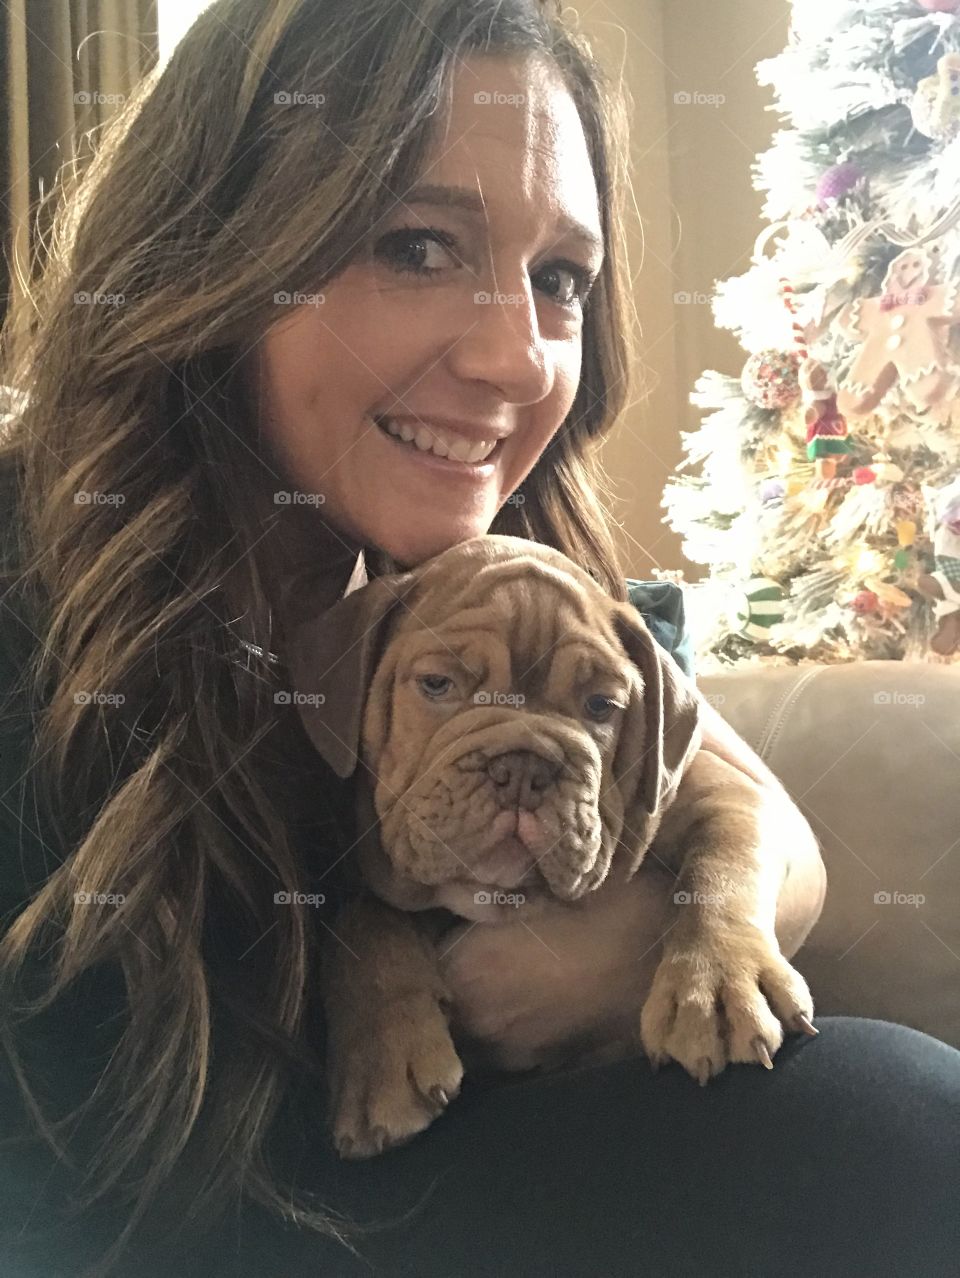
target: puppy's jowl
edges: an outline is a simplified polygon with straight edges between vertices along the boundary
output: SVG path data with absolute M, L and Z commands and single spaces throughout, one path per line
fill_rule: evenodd
M 656 970 L 642 1008 L 621 992 L 625 1040 L 610 1049 L 644 1051 L 654 1064 L 674 1059 L 703 1083 L 731 1062 L 771 1063 L 787 1030 L 803 1029 L 814 1013 L 807 984 L 780 952 L 773 926 L 779 879 L 765 850 L 784 834 L 758 786 L 701 746 L 698 690 L 655 641 L 635 607 L 611 600 L 590 577 L 559 552 L 519 538 L 488 536 L 461 543 L 412 571 L 372 581 L 294 631 L 288 656 L 295 684 L 317 697 L 301 698 L 300 713 L 313 744 L 342 778 L 355 774 L 359 841 L 350 856 L 356 891 L 337 917 L 322 954 L 332 1137 L 342 1157 L 363 1158 L 406 1141 L 429 1125 L 459 1091 L 465 1065 L 484 1060 L 482 1034 L 466 1032 L 443 972 L 465 930 L 488 927 L 492 945 L 518 927 L 533 935 L 581 916 L 606 928 L 624 894 L 635 891 L 642 863 L 675 877 L 673 916 L 664 926 Z M 570 1023 L 540 1061 L 573 1060 L 586 1042 L 597 1049 L 597 1025 Z M 557 963 L 557 1002 L 570 998 Z M 532 1063 L 500 1060 L 505 1069 Z

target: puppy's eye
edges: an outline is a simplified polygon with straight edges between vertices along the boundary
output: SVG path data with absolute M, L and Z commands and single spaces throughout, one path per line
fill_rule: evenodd
M 585 706 L 587 714 L 595 721 L 604 722 L 609 719 L 615 710 L 620 706 L 613 698 L 600 694 L 594 694 L 586 699 Z
M 426 696 L 432 699 L 440 699 L 453 685 L 452 679 L 446 676 L 431 674 L 417 676 L 417 683 Z

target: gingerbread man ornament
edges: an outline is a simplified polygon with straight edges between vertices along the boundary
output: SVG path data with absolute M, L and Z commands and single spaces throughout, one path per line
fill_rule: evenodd
M 929 283 L 932 269 L 928 255 L 921 249 L 909 249 L 898 255 L 888 267 L 882 296 L 856 299 L 842 309 L 836 321 L 844 335 L 863 344 L 837 399 L 840 413 L 859 417 L 873 412 L 898 380 L 904 397 L 921 413 L 937 403 L 956 379 L 947 344 L 950 326 L 960 321 L 960 283 L 937 285 Z

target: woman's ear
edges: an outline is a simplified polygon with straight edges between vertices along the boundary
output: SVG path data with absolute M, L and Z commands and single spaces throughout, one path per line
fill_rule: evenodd
M 344 596 L 323 613 L 295 626 L 288 638 L 286 656 L 296 707 L 311 743 L 340 778 L 351 777 L 358 763 L 364 709 L 371 682 L 385 647 L 390 627 L 404 612 L 404 602 L 421 575 L 418 570 L 380 577 Z
M 675 793 L 688 763 L 701 747 L 700 707 L 699 694 L 693 681 L 684 674 L 670 655 L 657 643 L 634 606 L 616 602 L 611 618 L 618 636 L 637 673 L 614 758 L 613 772 L 623 805 L 623 827 L 619 838 L 631 855 L 629 874 L 634 874 L 656 832 L 665 802 Z

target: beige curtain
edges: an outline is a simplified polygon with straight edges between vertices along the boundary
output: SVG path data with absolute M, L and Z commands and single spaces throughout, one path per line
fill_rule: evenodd
M 37 210 L 38 199 L 52 190 L 58 169 L 76 158 L 83 134 L 106 122 L 137 81 L 155 65 L 158 54 L 156 0 L 0 0 L 0 217 L 3 257 L 0 273 L 0 321 L 21 294 L 16 272 L 28 273 L 39 236 L 46 234 L 52 209 Z

